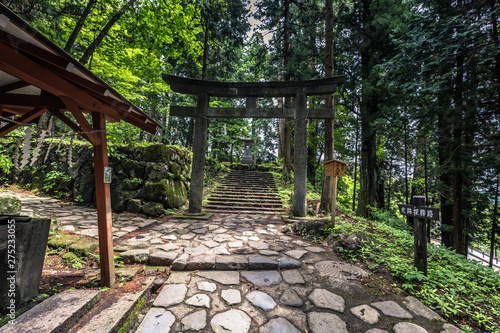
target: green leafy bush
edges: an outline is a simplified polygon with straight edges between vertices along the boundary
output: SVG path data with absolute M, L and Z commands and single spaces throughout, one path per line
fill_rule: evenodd
M 418 272 L 413 263 L 413 236 L 408 232 L 408 228 L 404 222 L 391 215 L 384 212 L 371 209 L 372 220 L 350 220 L 339 219 L 335 227 L 326 230 L 327 233 L 353 233 L 357 231 L 363 231 L 370 237 L 371 241 L 364 244 L 362 248 L 353 259 L 366 263 L 370 269 L 377 271 L 387 269 L 399 280 L 398 286 L 417 297 L 422 301 L 440 312 L 443 316 L 460 325 L 462 329 L 484 332 L 500 332 L 500 274 L 481 264 L 442 246 L 428 245 L 428 275 Z

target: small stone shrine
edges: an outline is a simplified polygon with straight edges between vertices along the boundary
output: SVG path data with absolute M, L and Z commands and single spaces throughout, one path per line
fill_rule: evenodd
M 254 162 L 251 152 L 252 152 L 252 146 L 253 140 L 250 138 L 242 138 L 242 140 L 244 144 L 244 149 L 243 156 L 241 160 L 241 163 L 244 164 L 253 164 Z

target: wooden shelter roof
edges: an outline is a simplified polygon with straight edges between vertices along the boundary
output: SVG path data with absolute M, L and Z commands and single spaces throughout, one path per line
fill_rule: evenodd
M 154 135 L 159 130 L 160 125 L 76 60 L 7 8 L 0 3 L 0 115 L 3 121 L 6 117 L 17 116 L 13 121 L 0 129 L 0 138 L 23 123 L 29 122 L 44 113 L 50 111 L 70 127 L 95 145 L 99 143 L 83 113 L 100 113 L 104 115 L 106 120 L 113 122 L 125 121 Z M 65 115 L 67 110 L 75 117 L 76 123 Z

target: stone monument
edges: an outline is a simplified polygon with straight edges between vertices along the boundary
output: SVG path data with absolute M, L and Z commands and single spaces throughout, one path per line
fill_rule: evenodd
M 241 163 L 244 164 L 253 164 L 254 162 L 251 152 L 252 150 L 252 146 L 253 140 L 250 138 L 242 138 L 242 140 L 244 144 L 244 149 L 243 156 L 241 160 Z

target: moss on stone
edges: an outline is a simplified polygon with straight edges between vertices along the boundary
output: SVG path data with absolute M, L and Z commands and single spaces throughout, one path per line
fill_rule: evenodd
M 67 263 L 72 262 L 78 259 L 78 257 L 75 253 L 71 252 L 67 252 L 63 254 L 62 259 L 64 259 Z
M 166 208 L 177 208 L 183 205 L 187 198 L 187 191 L 185 186 L 182 181 L 175 181 L 167 179 L 163 179 L 160 181 L 148 181 L 145 186 L 143 194 L 146 201 L 158 202 L 162 204 Z
M 171 173 L 174 175 L 174 179 L 179 180 L 177 179 L 181 179 L 182 172 L 182 168 L 181 167 L 177 162 L 173 162 L 170 168 Z
M 98 247 L 98 242 L 93 240 L 83 238 L 69 246 L 69 250 L 81 257 L 85 257 L 90 254 L 94 252 Z
M 169 176 L 169 169 L 167 164 L 165 163 L 158 163 L 148 162 L 146 165 L 145 178 L 148 180 L 159 180 L 167 178 L 171 178 Z
M 149 202 L 142 206 L 141 212 L 146 215 L 149 216 L 157 217 L 162 215 L 163 213 L 164 215 L 164 207 L 161 203 L 153 202 Z
M 8 215 L 13 214 L 20 214 L 21 212 L 22 207 L 21 200 L 15 196 L 11 195 L 1 194 L 0 197 L 0 214 L 4 214 Z
M 58 234 L 60 235 L 55 235 L 50 237 L 48 240 L 48 246 L 55 249 L 62 248 L 64 249 L 67 248 L 74 243 L 76 243 L 79 239 L 80 241 L 80 236 L 76 235 L 72 235 Z
M 167 146 L 163 144 L 154 144 L 143 148 L 142 155 L 142 160 L 148 162 L 162 162 L 164 163 L 170 161 L 171 157 L 171 151 L 168 146 Z
M 143 178 L 145 174 L 145 163 L 130 159 L 126 159 L 121 162 L 121 165 L 123 169 L 129 176 L 129 177 L 136 178 Z

